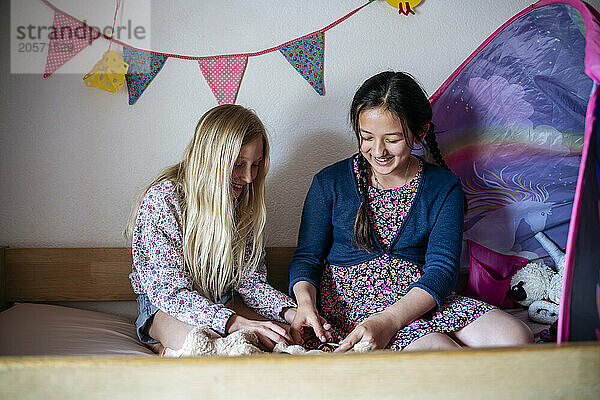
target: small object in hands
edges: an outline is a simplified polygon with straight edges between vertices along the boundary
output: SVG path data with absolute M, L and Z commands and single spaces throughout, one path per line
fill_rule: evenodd
M 302 347 L 308 351 L 312 351 L 331 352 L 335 351 L 340 345 L 338 343 L 330 342 L 323 343 L 316 337 L 312 329 L 305 328 L 302 333 L 302 338 L 304 341 Z
M 332 352 L 341 345 L 335 343 L 322 343 L 318 344 L 313 348 L 308 350 L 304 347 L 299 345 L 289 345 L 282 343 L 277 343 L 273 351 L 273 352 L 277 353 L 300 354 L 318 354 Z
M 125 76 L 130 66 L 125 62 L 120 54 L 114 51 L 108 51 L 103 54 L 101 59 L 97 62 L 90 72 L 83 77 L 86 87 L 96 87 L 109 93 L 113 93 L 120 89 L 124 86 Z
M 319 346 L 323 343 L 313 334 L 306 334 L 307 330 L 305 330 L 302 336 L 303 341 L 302 346 L 307 350 L 315 350 L 319 348 Z
M 323 352 L 334 352 L 340 345 L 336 343 L 329 342 L 327 343 L 323 343 L 318 346 L 317 349 Z

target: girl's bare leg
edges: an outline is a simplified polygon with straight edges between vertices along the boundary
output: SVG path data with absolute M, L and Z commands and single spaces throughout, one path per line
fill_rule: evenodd
M 435 332 L 426 335 L 414 341 L 402 350 L 407 351 L 437 350 L 446 349 L 458 348 L 461 346 L 447 335 L 440 333 Z
M 184 323 L 160 310 L 154 315 L 154 316 L 148 331 L 149 336 L 159 341 L 162 346 L 175 350 L 180 350 L 188 334 L 195 326 Z
M 496 309 L 488 312 L 468 325 L 452 334 L 455 339 L 466 346 L 474 347 L 516 346 L 533 343 L 533 334 L 526 324 L 503 311 Z

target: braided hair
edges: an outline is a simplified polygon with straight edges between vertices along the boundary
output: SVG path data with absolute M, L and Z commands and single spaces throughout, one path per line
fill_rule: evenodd
M 413 77 L 406 73 L 400 72 L 387 71 L 378 74 L 365 81 L 357 91 L 353 99 L 350 112 L 350 118 L 359 147 L 358 164 L 358 186 L 361 202 L 355 221 L 353 232 L 353 238 L 358 247 L 370 251 L 374 251 L 373 230 L 369 218 L 369 208 L 368 185 L 371 166 L 359 150 L 361 142 L 359 120 L 360 114 L 367 109 L 382 108 L 390 112 L 398 118 L 402 125 L 404 139 L 411 150 L 413 142 L 426 147 L 437 164 L 444 168 L 449 169 L 442 157 L 435 135 L 434 125 L 431 121 L 432 117 L 432 109 L 426 94 Z M 424 130 L 426 134 L 423 142 L 419 136 Z
M 430 154 L 438 165 L 443 168 L 450 170 L 443 158 L 437 142 L 435 136 L 434 126 L 433 122 L 430 122 L 425 136 L 425 140 L 427 148 Z
M 361 204 L 355 219 L 353 234 L 354 239 L 360 247 L 364 248 L 370 252 L 374 245 L 372 238 L 372 228 L 369 219 L 368 207 L 369 201 L 368 194 L 369 164 L 365 157 L 359 151 L 357 162 L 359 175 L 358 184 L 358 188 L 361 200 Z

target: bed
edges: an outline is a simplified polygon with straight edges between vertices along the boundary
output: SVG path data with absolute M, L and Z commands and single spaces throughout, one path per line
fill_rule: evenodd
M 126 248 L 54 248 L 34 249 L 0 248 L 0 304 L 5 310 L 0 315 L 0 398 L 14 399 L 25 398 L 182 398 L 187 397 L 220 398 L 397 398 L 400 394 L 407 398 L 596 398 L 600 392 L 600 344 L 585 342 L 562 345 L 540 344 L 514 348 L 403 353 L 380 351 L 363 354 L 293 356 L 269 354 L 228 358 L 161 359 L 136 340 L 131 313 L 124 315 L 66 307 L 65 304 L 85 305 L 120 304 L 133 308 L 135 298 L 127 277 L 131 264 L 130 250 Z M 287 247 L 267 248 L 267 262 L 271 284 L 283 290 L 287 287 L 287 266 L 294 249 Z M 531 326 L 539 332 L 545 326 Z

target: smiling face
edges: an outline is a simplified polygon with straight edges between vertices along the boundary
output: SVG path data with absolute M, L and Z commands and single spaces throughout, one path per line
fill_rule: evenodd
M 406 168 L 409 164 L 410 156 L 414 142 L 414 135 L 409 129 L 405 136 L 401 120 L 385 108 L 371 108 L 361 112 L 358 119 L 359 129 L 360 151 L 369 163 L 377 177 L 393 184 L 399 179 L 405 179 Z M 408 144 L 406 139 L 410 140 Z M 424 136 L 424 132 L 420 134 Z
M 240 152 L 235 162 L 232 177 L 232 192 L 234 197 L 238 198 L 246 186 L 256 178 L 263 158 L 263 141 L 261 137 L 258 137 L 253 140 L 245 144 L 241 147 Z

